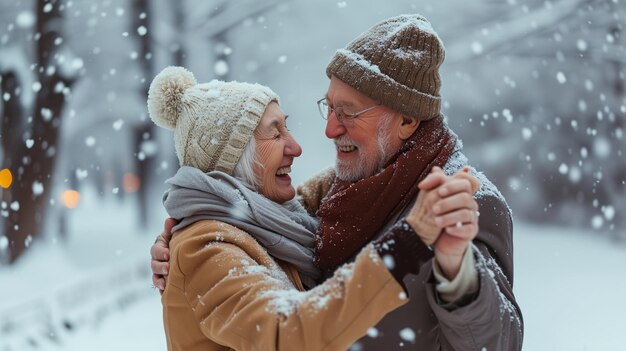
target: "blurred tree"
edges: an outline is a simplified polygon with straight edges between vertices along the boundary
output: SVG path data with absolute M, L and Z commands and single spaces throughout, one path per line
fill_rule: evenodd
M 155 129 L 154 123 L 145 116 L 139 124 L 134 126 L 133 134 L 136 157 L 135 168 L 141 183 L 138 193 L 139 205 L 139 224 L 145 227 L 149 223 L 151 210 L 150 191 L 154 173 L 155 163 L 156 146 L 154 133 Z M 134 0 L 133 5 L 133 11 L 130 31 L 136 38 L 139 48 L 139 52 L 138 61 L 140 65 L 140 71 L 142 75 L 140 90 L 140 95 L 143 100 L 147 99 L 150 81 L 155 76 L 153 61 L 152 18 L 152 14 L 148 0 Z
M 3 224 L 4 235 L 9 239 L 9 245 L 5 259 L 9 264 L 14 263 L 23 253 L 33 239 L 40 235 L 47 211 L 50 197 L 57 154 L 63 108 L 70 90 L 78 75 L 72 64 L 67 52 L 61 53 L 63 38 L 63 21 L 62 12 L 64 5 L 63 0 L 36 0 L 35 5 L 36 18 L 34 39 L 35 47 L 34 67 L 36 79 L 32 89 L 36 91 L 33 111 L 25 111 L 20 105 L 19 94 L 25 89 L 20 81 L 26 78 L 19 75 L 24 72 L 7 71 L 1 72 L 3 96 L 9 97 L 5 101 L 1 137 L 4 154 L 3 167 L 10 168 L 16 176 L 13 186 L 3 192 L 3 201 L 14 204 Z
M 173 19 L 176 36 L 175 40 L 171 47 L 173 52 L 173 64 L 176 66 L 185 66 L 186 52 L 184 43 L 185 25 L 186 21 L 185 10 L 186 1 L 182 0 L 179 1 L 169 2 L 172 9 Z
M 449 48 L 449 56 L 455 61 L 466 61 L 476 57 L 486 58 L 490 63 L 482 73 L 486 77 L 490 74 L 501 74 L 505 84 L 510 85 L 510 92 L 503 92 L 498 88 L 497 100 L 501 100 L 516 118 L 513 124 L 494 121 L 485 127 L 487 114 L 474 135 L 477 139 L 508 136 L 507 147 L 498 151 L 509 159 L 518 157 L 519 162 L 506 169 L 493 162 L 488 170 L 508 179 L 514 192 L 520 191 L 518 213 L 539 221 L 553 221 L 618 233 L 615 229 L 626 225 L 626 215 L 617 209 L 626 207 L 626 170 L 624 166 L 624 132 L 626 116 L 625 74 L 626 60 L 626 42 L 624 34 L 625 4 L 617 0 L 583 0 L 561 1 L 528 0 L 520 3 L 512 0 L 495 4 L 500 15 L 486 19 L 479 29 Z M 511 77 L 520 76 L 517 83 Z

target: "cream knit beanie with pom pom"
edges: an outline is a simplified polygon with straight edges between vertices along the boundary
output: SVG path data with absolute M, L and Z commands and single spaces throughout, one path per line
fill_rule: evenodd
M 151 119 L 161 127 L 174 130 L 175 146 L 180 165 L 193 166 L 205 172 L 217 170 L 231 175 L 260 120 L 268 104 L 273 101 L 279 102 L 278 97 L 270 88 L 257 84 L 218 81 L 214 80 L 208 83 L 198 84 L 191 72 L 181 67 L 167 67 L 155 77 L 150 86 L 148 97 L 148 109 Z

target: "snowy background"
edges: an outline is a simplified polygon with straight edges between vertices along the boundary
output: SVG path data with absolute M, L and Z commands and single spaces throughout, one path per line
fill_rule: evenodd
M 151 288 L 148 251 L 165 218 L 160 202 L 164 182 L 177 168 L 171 133 L 153 126 L 146 115 L 145 96 L 150 79 L 168 64 L 185 65 L 202 82 L 217 79 L 259 82 L 273 88 L 281 97 L 283 108 L 290 116 L 290 128 L 305 151 L 292 167 L 295 184 L 333 162 L 333 145 L 323 136 L 324 124 L 314 102 L 325 94 L 328 80 L 323 71 L 334 51 L 383 18 L 403 13 L 421 13 L 430 19 L 446 46 L 447 58 L 442 68 L 444 111 L 450 124 L 464 141 L 469 159 L 500 187 L 515 214 L 515 291 L 525 316 L 525 350 L 619 350 L 625 344 L 626 286 L 622 267 L 626 261 L 626 165 L 624 161 L 626 116 L 626 0 L 478 0 L 412 1 L 194 0 L 164 1 L 131 0 L 75 1 L 16 0 L 0 2 L 0 156 L 1 213 L 0 220 L 0 350 L 165 350 L 158 293 Z

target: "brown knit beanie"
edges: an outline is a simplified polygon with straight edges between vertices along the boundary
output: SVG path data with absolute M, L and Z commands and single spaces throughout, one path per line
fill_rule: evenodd
M 439 94 L 441 82 L 438 70 L 444 60 L 445 52 L 441 41 L 428 21 L 422 15 L 401 15 L 380 22 L 348 44 L 346 48 L 337 51 L 326 69 L 328 77 L 334 76 L 363 94 L 409 117 L 424 121 L 440 115 L 441 98 Z
M 205 172 L 218 170 L 231 175 L 259 123 L 267 105 L 273 101 L 278 102 L 278 96 L 269 88 L 261 85 L 236 82 L 227 82 L 214 80 L 208 83 L 198 84 L 192 73 L 181 67 L 167 67 L 155 77 L 149 89 L 148 104 L 149 114 L 154 123 L 165 128 L 174 130 L 175 146 L 180 165 L 195 167 Z

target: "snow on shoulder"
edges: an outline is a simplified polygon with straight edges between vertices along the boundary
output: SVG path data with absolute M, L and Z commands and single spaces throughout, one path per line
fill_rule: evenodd
M 454 152 L 443 167 L 443 170 L 446 175 L 452 175 L 464 167 L 468 166 L 471 170 L 471 174 L 477 178 L 480 182 L 480 187 L 474 195 L 475 198 L 479 199 L 492 196 L 502 200 L 502 202 L 506 204 L 509 213 L 513 213 L 506 202 L 504 197 L 496 186 L 481 172 L 469 165 L 469 161 L 465 155 L 461 151 L 463 147 L 462 141 L 459 138 Z
M 335 271 L 333 279 L 329 279 L 324 283 L 308 291 L 299 291 L 295 289 L 286 289 L 268 290 L 261 293 L 259 298 L 269 298 L 268 312 L 280 315 L 287 316 L 297 312 L 300 308 L 308 308 L 310 312 L 315 313 L 328 307 L 328 303 L 334 299 L 339 299 L 343 298 L 343 287 L 352 278 L 354 271 L 354 263 L 344 265 Z

